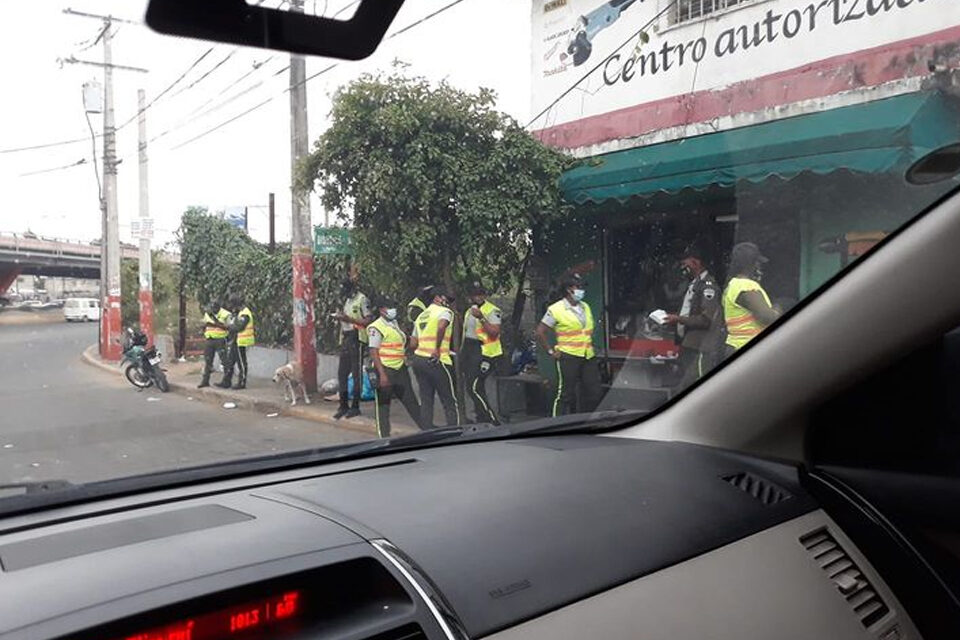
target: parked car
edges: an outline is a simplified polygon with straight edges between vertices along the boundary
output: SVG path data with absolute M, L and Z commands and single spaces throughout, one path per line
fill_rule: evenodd
M 100 309 L 99 300 L 92 298 L 71 298 L 66 300 L 63 307 L 65 320 L 68 322 L 75 321 L 98 321 L 100 318 Z

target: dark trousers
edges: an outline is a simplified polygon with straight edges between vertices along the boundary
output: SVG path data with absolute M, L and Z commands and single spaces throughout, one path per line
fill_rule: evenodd
M 202 376 L 203 383 L 208 383 L 213 369 L 214 358 L 219 352 L 221 361 L 226 366 L 228 358 L 225 352 L 226 339 L 222 338 L 206 338 L 204 346 L 204 366 Z
M 412 366 L 417 379 L 420 392 L 421 411 L 420 428 L 425 429 L 434 428 L 433 422 L 434 404 L 434 394 L 439 395 L 446 416 L 447 426 L 460 425 L 460 414 L 456 396 L 453 367 L 426 357 L 414 356 L 412 360 Z
M 681 347 L 679 362 L 682 372 L 682 377 L 679 386 L 680 390 L 688 387 L 705 375 L 709 371 L 714 367 L 714 355 L 702 352 L 696 349 Z
M 346 408 L 350 406 L 354 408 L 359 408 L 363 385 L 361 374 L 361 365 L 363 357 L 363 345 L 359 340 L 359 335 L 357 331 L 349 331 L 344 333 L 340 349 L 338 368 L 338 377 L 340 408 Z M 348 378 L 352 373 L 354 384 L 351 404 L 348 392 Z
M 228 361 L 226 365 L 224 380 L 228 381 L 232 379 L 235 366 L 237 368 L 238 384 L 245 385 L 247 380 L 248 365 L 247 362 L 247 347 L 237 345 L 236 341 L 232 341 L 229 345 Z
M 557 390 L 552 409 L 552 415 L 556 416 L 574 413 L 586 413 L 594 410 L 599 403 L 602 394 L 601 387 L 599 365 L 597 358 L 588 359 L 561 353 L 560 358 L 556 360 L 557 382 Z
M 421 407 L 413 390 L 408 367 L 404 365 L 396 370 L 385 367 L 391 386 L 384 388 L 380 383 L 375 390 L 375 399 L 376 403 L 375 418 L 378 436 L 382 438 L 390 437 L 391 433 L 390 412 L 391 399 L 396 398 L 402 403 L 411 417 L 419 426 L 421 418 Z
M 488 377 L 496 373 L 502 357 L 489 358 L 482 355 L 482 346 L 480 341 L 467 338 L 464 342 L 463 346 L 459 354 L 464 380 L 466 394 L 471 398 L 474 407 L 477 423 L 484 423 L 501 424 L 487 397 L 486 384 Z

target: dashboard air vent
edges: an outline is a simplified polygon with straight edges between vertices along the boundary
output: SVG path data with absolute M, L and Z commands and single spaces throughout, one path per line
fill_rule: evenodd
M 379 634 L 366 639 L 369 640 L 427 640 L 427 637 L 418 624 L 408 624 Z
M 793 497 L 790 493 L 778 486 L 760 477 L 748 472 L 743 472 L 722 477 L 724 481 L 752 496 L 767 506 L 775 505 Z
M 802 544 L 848 602 L 863 625 L 868 628 L 874 625 L 889 613 L 888 607 L 865 576 L 832 535 L 825 529 L 820 529 L 799 538 Z

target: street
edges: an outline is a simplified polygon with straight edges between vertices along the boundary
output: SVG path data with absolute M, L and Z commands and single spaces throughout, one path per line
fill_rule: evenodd
M 73 482 L 86 482 L 230 459 L 369 439 L 363 434 L 290 418 L 267 416 L 240 410 L 229 410 L 172 393 L 162 394 L 152 389 L 138 393 L 120 374 L 113 375 L 83 363 L 79 357 L 83 349 L 97 341 L 97 324 L 56 323 L 0 326 L 0 483 L 61 479 Z

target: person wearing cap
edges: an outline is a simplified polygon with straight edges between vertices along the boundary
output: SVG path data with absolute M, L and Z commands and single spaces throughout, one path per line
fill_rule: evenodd
M 369 300 L 365 294 L 360 291 L 356 281 L 356 276 L 352 275 L 342 281 L 341 294 L 344 299 L 342 311 L 331 315 L 340 322 L 340 350 L 338 368 L 338 379 L 340 404 L 338 410 L 334 415 L 334 419 L 351 418 L 360 415 L 360 401 L 362 390 L 361 366 L 367 341 L 366 327 L 373 319 Z M 354 384 L 351 404 L 349 391 L 349 379 L 352 374 Z
M 214 358 L 219 354 L 221 365 L 226 366 L 228 359 L 227 348 L 227 341 L 229 334 L 228 324 L 231 319 L 231 313 L 221 304 L 215 301 L 206 308 L 203 315 L 205 344 L 204 349 L 204 364 L 201 381 L 197 388 L 210 387 L 210 379 L 214 366 Z
M 468 292 L 470 306 L 465 313 L 463 328 L 463 340 L 461 350 L 461 362 L 466 390 L 473 402 L 477 423 L 488 423 L 499 425 L 500 421 L 490 405 L 486 391 L 486 382 L 489 375 L 497 371 L 502 360 L 503 350 L 500 337 L 502 320 L 502 311 L 487 299 L 488 290 L 479 282 L 473 282 Z
M 444 410 L 448 426 L 460 424 L 460 412 L 457 400 L 451 346 L 454 314 L 450 307 L 455 298 L 452 294 L 441 289 L 436 289 L 431 304 L 420 314 L 415 323 L 412 345 L 414 352 L 412 367 L 418 383 L 420 393 L 421 411 L 420 427 L 424 429 L 433 428 L 434 396 L 439 396 Z
M 722 302 L 727 334 L 726 343 L 726 355 L 730 355 L 745 346 L 780 316 L 779 310 L 771 304 L 770 298 L 760 283 L 763 265 L 769 262 L 755 243 L 745 242 L 734 246 L 732 250 L 729 271 L 730 277 L 722 297 Z
M 399 399 L 413 420 L 419 425 L 421 418 L 421 408 L 412 387 L 409 371 L 405 362 L 407 341 L 407 336 L 398 324 L 396 304 L 386 298 L 381 298 L 376 302 L 378 318 L 367 327 L 371 360 L 377 375 L 374 387 L 375 401 L 375 420 L 378 436 L 383 439 L 391 436 L 390 410 L 391 400 L 395 398 Z
M 715 355 L 721 347 L 720 340 L 722 320 L 721 311 L 721 290 L 695 251 L 688 251 L 680 263 L 680 275 L 688 284 L 679 313 L 667 315 L 664 324 L 675 325 L 680 343 L 680 355 L 679 362 L 682 375 L 680 387 L 685 388 L 703 376 L 713 365 Z
M 412 327 L 417 318 L 426 309 L 433 297 L 434 285 L 428 285 L 421 288 L 419 292 L 407 305 L 407 319 Z
M 233 389 L 246 389 L 248 372 L 247 349 L 255 345 L 255 331 L 253 314 L 240 295 L 232 294 L 228 302 L 232 314 L 229 328 L 230 332 L 228 358 L 225 368 L 223 380 L 217 385 L 223 388 L 230 388 L 235 366 L 239 377 Z
M 548 308 L 536 330 L 541 347 L 555 360 L 557 375 L 557 391 L 552 407 L 552 415 L 557 416 L 576 412 L 585 412 L 593 410 L 599 402 L 601 395 L 600 373 L 592 341 L 595 324 L 592 312 L 588 304 L 583 301 L 585 294 L 584 281 L 579 274 L 574 273 L 562 281 L 563 297 Z M 549 345 L 548 334 L 551 330 L 556 336 L 556 346 Z M 578 390 L 582 404 L 577 407 Z

